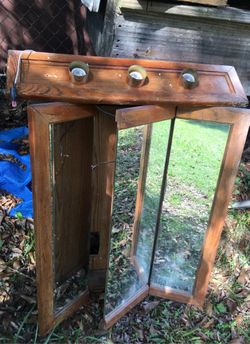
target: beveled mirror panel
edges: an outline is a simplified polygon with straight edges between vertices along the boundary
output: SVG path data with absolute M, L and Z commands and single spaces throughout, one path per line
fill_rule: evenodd
M 54 310 L 57 312 L 73 299 L 74 299 L 87 289 L 87 276 L 89 256 L 90 216 L 91 168 L 92 124 L 92 118 L 87 119 L 81 119 L 67 122 L 50 124 L 50 131 L 51 173 L 53 212 L 52 216 L 53 226 L 53 258 L 55 275 L 54 292 Z
M 178 119 L 180 118 L 144 125 L 144 135 L 142 135 L 142 127 L 135 127 L 119 131 L 117 151 L 116 181 L 114 193 L 113 224 L 111 243 L 111 254 L 105 308 L 105 314 L 111 322 L 112 316 L 118 318 L 124 311 L 129 309 L 128 305 L 134 305 L 141 300 L 142 290 L 155 295 L 166 296 L 165 292 L 173 290 L 172 298 L 182 295 L 180 300 L 188 302 L 192 299 L 194 283 L 196 278 L 200 260 L 204 237 L 207 230 L 214 197 L 231 126 L 226 124 L 209 121 Z M 132 246 L 131 252 L 131 237 L 133 231 Z M 129 221 L 124 224 L 129 214 Z
M 223 124 L 210 122 L 176 119 L 171 150 L 167 179 L 167 184 L 163 201 L 153 267 L 151 281 L 154 286 L 158 285 L 162 287 L 167 287 L 191 293 L 192 291 L 201 254 L 202 246 L 208 223 L 221 166 L 228 137 L 230 126 Z
M 140 279 L 130 257 L 135 207 L 136 207 L 136 198 L 139 176 L 141 155 L 143 148 L 143 141 L 147 128 L 146 126 L 140 126 L 129 129 L 118 131 L 117 152 L 115 174 L 115 181 L 112 220 L 112 229 L 110 241 L 110 246 L 109 269 L 107 279 L 105 306 L 104 310 L 105 316 L 109 315 L 114 312 L 123 305 L 145 285 L 145 282 Z
M 149 279 L 151 267 L 154 242 L 160 204 L 160 198 L 166 157 L 169 138 L 170 126 L 170 120 L 151 124 L 152 129 L 150 132 L 149 143 L 147 147 L 146 147 L 144 159 L 142 159 L 144 166 L 141 165 L 142 173 L 141 172 L 142 182 L 141 190 L 137 190 L 143 194 L 140 200 L 137 194 L 137 198 L 139 202 L 138 207 L 138 220 L 135 224 L 134 229 L 135 233 L 134 238 L 135 241 L 134 258 L 139 273 L 141 277 L 147 284 Z

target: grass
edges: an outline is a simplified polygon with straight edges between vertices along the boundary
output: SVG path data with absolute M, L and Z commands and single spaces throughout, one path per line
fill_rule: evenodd
M 229 130 L 229 126 L 216 123 L 200 121 L 177 120 L 176 123 L 173 143 L 171 156 L 172 160 L 169 170 L 169 175 L 174 177 L 181 181 L 193 186 L 197 188 L 201 193 L 205 194 L 209 197 L 213 194 L 218 175 L 218 170 L 220 166 Z

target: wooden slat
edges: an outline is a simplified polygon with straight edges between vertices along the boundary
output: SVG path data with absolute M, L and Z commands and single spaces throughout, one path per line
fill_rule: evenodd
M 77 310 L 84 305 L 87 305 L 89 302 L 89 291 L 87 290 L 85 291 L 75 298 L 61 310 L 59 311 L 61 312 L 56 313 L 50 325 L 50 330 L 61 322 L 74 314 Z M 42 332 L 40 328 L 39 330 L 39 333 L 43 336 L 45 333 Z M 48 330 L 45 332 L 48 332 L 49 328 Z
M 30 108 L 28 109 L 29 121 L 29 134 L 31 157 L 33 196 L 33 200 L 35 227 L 35 241 L 36 263 L 37 296 L 38 312 L 39 330 L 42 335 L 46 334 L 50 329 L 53 322 L 53 311 L 54 313 L 53 296 L 54 281 L 53 274 L 53 262 L 52 249 L 53 245 L 52 230 L 52 208 L 51 195 L 50 170 L 48 163 L 50 159 L 49 144 L 49 134 L 48 125 L 45 119 L 37 115 L 37 112 Z
M 93 118 L 85 118 L 77 120 L 53 124 L 52 128 L 53 134 L 53 154 L 54 174 L 53 178 L 54 184 L 53 194 L 54 200 L 54 233 L 55 237 L 54 252 L 56 281 L 61 283 L 81 269 L 88 270 L 89 254 L 89 250 L 91 202 L 91 180 L 92 172 L 91 168 L 92 162 L 93 132 Z
M 203 245 L 200 263 L 196 276 L 196 279 L 193 292 L 194 298 L 199 305 L 203 305 L 210 277 L 217 251 L 218 246 L 227 212 L 228 206 L 230 201 L 233 188 L 245 142 L 250 124 L 250 110 L 245 110 L 244 112 L 240 111 L 237 121 L 232 125 L 223 160 L 214 199 L 208 226 Z M 230 109 L 228 109 L 228 115 L 230 115 Z
M 211 108 L 200 108 L 194 109 L 178 107 L 176 117 L 182 119 L 198 120 L 197 118 L 202 121 L 209 121 L 228 124 L 234 124 L 238 122 L 240 118 L 245 118 L 247 126 L 249 120 L 250 114 L 249 110 L 245 109 L 235 108 L 221 108 L 217 107 Z
M 94 122 L 94 140 L 92 174 L 92 200 L 91 231 L 99 233 L 100 237 L 100 245 L 98 254 L 90 256 L 90 270 L 92 275 L 94 275 L 96 270 L 101 275 L 101 270 L 105 273 L 108 265 L 109 245 L 109 239 L 111 228 L 111 212 L 114 184 L 115 159 L 116 149 L 117 128 L 114 118 L 104 114 L 99 110 Z M 102 277 L 99 284 L 95 282 L 97 290 L 99 288 L 105 289 L 105 285 Z
M 183 291 L 179 291 L 171 288 L 165 287 L 155 284 L 151 284 L 149 290 L 149 294 L 153 296 L 161 297 L 162 298 L 166 298 L 171 300 L 189 304 L 197 304 L 195 300 L 192 295 Z
M 116 28 L 116 33 L 111 56 L 144 59 L 164 59 L 178 61 L 188 61 L 196 63 L 222 64 L 235 66 L 236 69 L 247 94 L 250 95 L 250 61 L 248 57 L 250 54 L 250 21 L 249 14 L 240 22 L 240 15 L 236 21 L 229 18 L 237 18 L 233 11 L 229 13 L 227 20 L 214 18 L 212 13 L 205 18 L 206 9 L 202 15 L 198 14 L 194 10 L 192 15 L 188 14 L 184 11 L 183 15 L 176 15 L 174 8 L 167 10 L 166 14 L 139 11 L 123 10 L 122 15 L 117 16 L 115 24 Z
M 142 106 L 127 108 L 120 109 L 116 111 L 116 120 L 118 129 L 124 129 L 128 128 L 160 121 L 173 118 L 175 115 L 175 107 L 170 105 L 166 106 L 152 106 Z
M 178 1 L 195 3 L 204 5 L 221 6 L 226 6 L 227 4 L 227 0 L 176 0 Z
M 99 13 L 88 12 L 85 21 L 86 28 L 95 51 L 95 55 L 100 56 L 110 56 L 112 45 L 114 38 L 115 33 L 114 26 L 114 20 L 115 22 L 117 4 L 118 0 L 109 0 L 106 2 L 101 2 L 101 5 L 105 6 L 105 10 L 97 12 Z
M 250 12 L 231 7 L 223 8 L 218 8 L 201 6 L 183 5 L 174 5 L 167 2 L 149 1 L 151 2 L 140 0 L 123 0 L 119 2 L 119 7 L 121 12 L 131 11 L 135 11 L 144 12 L 150 14 L 154 13 L 158 16 L 171 15 L 183 16 L 187 16 L 206 19 L 207 20 L 218 20 L 230 22 L 234 22 L 246 24 L 250 24 Z M 119 9 L 116 10 L 119 11 Z
M 33 111 L 36 111 L 38 115 L 48 122 L 54 124 L 58 123 L 71 121 L 89 117 L 97 114 L 96 109 L 91 105 L 84 105 L 84 106 L 76 104 L 64 103 L 63 104 L 59 102 L 53 102 L 53 104 L 48 104 L 40 103 L 42 104 L 37 104 L 33 107 Z
M 146 285 L 143 287 L 134 295 L 123 304 L 112 312 L 108 314 L 108 315 L 104 317 L 104 328 L 107 329 L 109 328 L 136 305 L 140 302 L 147 296 L 148 296 L 149 290 L 149 289 L 148 285 Z
M 20 80 L 17 86 L 18 93 L 20 97 L 32 99 L 49 99 L 83 103 L 124 104 L 165 104 L 202 105 L 212 106 L 219 105 L 245 105 L 247 101 L 245 94 L 233 67 L 228 66 L 193 64 L 187 63 L 162 61 L 118 59 L 39 53 L 31 52 L 23 55 L 21 66 Z M 69 79 L 68 66 L 72 60 L 80 60 L 90 64 L 91 75 L 88 83 L 79 85 L 73 84 Z M 133 64 L 139 64 L 146 67 L 149 81 L 140 88 L 130 87 L 127 83 L 127 68 Z M 199 86 L 191 90 L 182 88 L 180 77 L 182 70 L 187 68 L 193 68 L 199 73 Z M 11 87 L 16 69 L 19 52 L 10 50 L 7 71 L 8 87 Z

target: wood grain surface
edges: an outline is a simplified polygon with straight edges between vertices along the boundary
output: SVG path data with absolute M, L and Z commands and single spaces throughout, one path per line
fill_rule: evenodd
M 31 163 L 32 169 L 35 228 L 37 286 L 37 294 L 39 329 L 40 334 L 44 335 L 51 330 L 53 326 L 70 315 L 83 304 L 87 302 L 88 296 L 88 289 L 84 290 L 73 300 L 65 305 L 61 311 L 57 312 L 54 303 L 54 293 L 55 283 L 65 279 L 70 272 L 82 264 L 85 268 L 88 260 L 88 234 L 90 230 L 90 219 L 89 219 L 91 199 L 89 194 L 91 185 L 91 170 L 89 163 L 92 158 L 92 136 L 91 132 L 93 117 L 96 113 L 94 107 L 60 103 L 51 103 L 47 104 L 30 105 L 28 109 L 30 136 Z M 76 117 L 81 122 L 79 128 L 73 126 L 74 130 L 67 137 L 68 132 L 57 143 L 56 149 L 60 150 L 60 142 L 64 151 L 62 156 L 60 151 L 56 159 L 63 173 L 56 180 L 60 185 L 60 190 L 56 187 L 59 196 L 57 205 L 59 210 L 55 232 L 55 223 L 54 219 L 55 209 L 51 160 L 51 133 L 50 126 L 65 120 L 69 126 Z M 67 165 L 59 164 L 59 159 L 66 155 L 72 154 L 71 169 Z M 78 194 L 83 193 L 79 198 L 79 202 L 75 202 L 72 197 L 71 189 Z M 65 126 L 58 128 L 61 135 L 61 129 L 65 130 Z M 56 242 L 56 233 L 59 240 L 59 246 Z M 70 209 L 75 217 L 70 216 Z M 73 146 L 70 145 L 68 140 L 72 141 Z M 72 148 L 78 149 L 73 153 Z M 80 158 L 78 162 L 72 160 Z M 79 169 L 75 168 L 79 162 Z M 74 178 L 70 178 L 73 172 Z M 85 135 L 81 134 L 83 129 Z M 86 129 L 84 126 L 86 120 Z
M 116 148 L 117 128 L 114 117 L 108 115 L 99 110 L 94 119 L 94 138 L 92 170 L 92 201 L 91 224 L 91 231 L 100 234 L 100 241 L 99 252 L 95 255 L 91 255 L 90 260 L 90 271 L 95 281 L 95 287 L 104 290 L 105 286 L 102 275 L 102 270 L 105 275 L 108 264 L 109 250 L 109 240 L 111 229 L 111 220 L 112 204 L 114 185 L 114 177 L 116 153 Z M 95 271 L 101 276 L 99 282 L 94 278 Z M 113 113 L 115 113 L 115 109 L 113 109 Z
M 91 214 L 91 190 L 93 135 L 93 117 L 76 120 L 51 125 L 53 150 L 53 176 L 54 224 L 53 228 L 54 238 L 54 251 L 56 282 L 61 283 L 81 269 L 84 269 L 87 274 L 89 259 L 89 249 Z
M 153 105 L 167 104 L 212 106 L 219 105 L 234 105 L 245 106 L 248 102 L 237 75 L 233 67 L 229 66 L 211 65 L 161 61 L 154 60 L 117 59 L 97 57 L 78 56 L 29 52 L 22 55 L 20 71 L 20 77 L 17 84 L 17 89 L 19 97 L 30 99 L 58 100 L 82 103 L 127 105 L 126 104 Z M 73 60 L 80 60 L 90 65 L 90 74 L 89 81 L 85 84 L 73 83 L 70 78 L 68 67 Z M 127 82 L 127 70 L 129 66 L 134 64 L 139 64 L 147 70 L 148 80 L 142 87 L 138 88 L 129 86 Z M 180 80 L 181 72 L 187 68 L 197 70 L 199 77 L 199 85 L 192 89 L 185 89 Z M 12 86 L 17 66 L 17 62 L 20 51 L 9 51 L 7 71 L 8 89 Z

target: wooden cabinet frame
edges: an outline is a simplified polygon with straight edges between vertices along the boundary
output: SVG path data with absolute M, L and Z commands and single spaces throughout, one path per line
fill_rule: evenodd
M 200 261 L 196 274 L 195 282 L 192 293 L 189 293 L 166 287 L 161 287 L 150 282 L 150 273 L 148 282 L 128 300 L 124 304 L 113 311 L 105 317 L 105 327 L 108 328 L 133 307 L 144 299 L 146 296 L 151 295 L 185 303 L 192 304 L 202 307 L 208 287 L 209 280 L 216 255 L 225 218 L 240 160 L 246 138 L 250 124 L 250 110 L 230 108 L 221 108 L 217 107 L 213 108 L 194 109 L 186 108 L 176 108 L 176 112 L 170 107 L 163 108 L 150 106 L 144 106 L 144 107 L 121 109 L 117 111 L 116 116 L 117 125 L 119 129 L 129 128 L 139 125 L 146 124 L 141 158 L 133 232 L 132 251 L 131 258 L 140 279 L 140 266 L 135 256 L 141 214 L 143 204 L 149 152 L 151 130 L 152 128 L 151 124 L 160 120 L 171 120 L 172 122 L 170 127 L 169 140 L 165 165 L 163 183 L 155 235 L 154 246 L 156 245 L 159 228 L 159 221 L 165 188 L 164 181 L 167 175 L 171 146 L 174 124 L 175 119 L 188 119 L 215 122 L 230 125 L 230 130 L 226 146 L 211 210 L 209 220 L 202 247 Z M 154 115 L 148 116 L 149 112 Z M 163 111 L 166 115 L 161 115 Z M 154 247 L 152 255 L 154 256 Z
M 16 75 L 19 76 L 16 85 L 18 97 L 29 100 L 70 102 L 84 105 L 76 105 L 65 103 L 53 103 L 28 106 L 29 119 L 35 215 L 37 271 L 39 326 L 40 333 L 44 335 L 55 325 L 74 312 L 79 306 L 87 301 L 88 290 L 83 291 L 81 295 L 58 313 L 54 313 L 53 291 L 54 279 L 52 243 L 52 213 L 50 173 L 49 163 L 50 159 L 50 146 L 49 125 L 80 119 L 91 119 L 85 129 L 94 137 L 88 140 L 89 153 L 88 162 L 92 161 L 92 174 L 87 174 L 87 181 L 91 186 L 90 199 L 90 231 L 100 234 L 100 253 L 89 258 L 90 289 L 103 289 L 105 282 L 105 274 L 108 267 L 108 250 L 114 182 L 115 151 L 117 130 L 134 127 L 140 125 L 146 125 L 145 138 L 137 197 L 133 249 L 136 245 L 138 224 L 140 220 L 152 123 L 168 119 L 172 121 L 172 128 L 176 119 L 188 119 L 210 121 L 229 124 L 231 128 L 223 160 L 208 226 L 203 245 L 201 257 L 193 292 L 189 294 L 166 288 L 162 289 L 148 284 L 132 297 L 110 317 L 106 317 L 106 327 L 110 326 L 118 319 L 148 294 L 202 306 L 216 253 L 228 205 L 250 121 L 249 110 L 231 107 L 247 106 L 248 102 L 234 67 L 228 66 L 221 66 L 179 62 L 121 59 L 28 52 L 9 51 L 7 70 L 7 78 L 8 90 L 12 87 Z M 90 75 L 87 83 L 73 83 L 69 74 L 69 65 L 74 61 L 89 63 Z M 140 88 L 131 87 L 127 81 L 129 65 L 137 64 L 147 69 L 148 81 Z M 180 75 L 184 69 L 193 69 L 197 71 L 200 79 L 198 87 L 186 90 L 180 82 Z M 109 104 L 107 111 L 97 106 Z M 128 105 L 137 107 L 121 108 Z M 116 123 L 113 114 L 116 110 Z M 165 167 L 166 172 L 168 161 Z
M 31 159 L 32 163 L 34 211 L 35 217 L 36 260 L 37 282 L 38 316 L 39 320 L 39 329 L 41 334 L 45 334 L 58 323 L 69 316 L 88 300 L 88 289 L 85 290 L 69 303 L 61 310 L 56 312 L 54 302 L 54 288 L 56 271 L 55 270 L 55 263 L 53 255 L 53 199 L 53 187 L 51 181 L 51 173 L 50 164 L 51 154 L 50 125 L 60 123 L 82 119 L 87 119 L 87 129 L 91 131 L 91 123 L 96 112 L 94 106 L 83 106 L 68 104 L 54 103 L 48 104 L 32 105 L 28 107 L 30 137 Z M 91 142 L 89 142 L 87 147 L 91 147 Z M 77 241 L 78 237 L 72 239 Z M 90 176 L 91 172 L 86 172 Z

